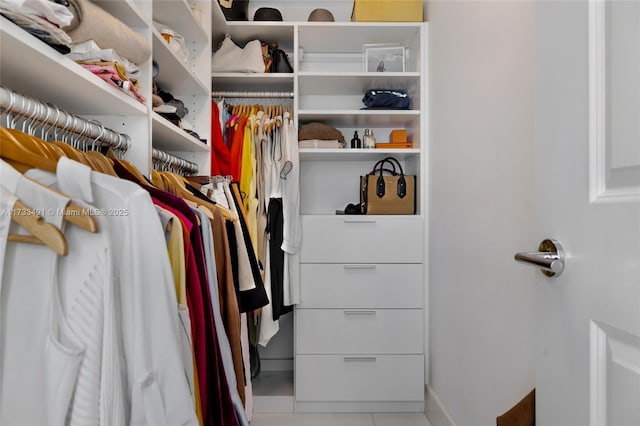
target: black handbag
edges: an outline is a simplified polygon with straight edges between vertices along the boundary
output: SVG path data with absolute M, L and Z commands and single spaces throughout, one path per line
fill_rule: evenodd
M 221 9 L 227 21 L 248 21 L 249 19 L 248 12 L 249 0 L 218 0 Z
M 275 48 L 271 53 L 271 57 L 272 61 L 271 70 L 272 73 L 293 73 L 293 68 L 289 61 L 288 56 L 284 50 L 280 48 Z
M 377 162 L 368 174 L 360 177 L 360 198 L 363 214 L 373 215 L 403 214 L 407 215 L 416 213 L 415 181 L 416 175 L 405 175 L 400 162 L 391 156 Z

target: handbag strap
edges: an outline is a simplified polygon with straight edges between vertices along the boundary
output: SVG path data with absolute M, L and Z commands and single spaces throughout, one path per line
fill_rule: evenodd
M 379 161 L 374 167 L 373 175 L 375 174 L 376 168 L 380 164 L 379 175 L 376 184 L 376 195 L 380 198 L 384 197 L 386 190 L 386 185 L 383 176 L 383 171 L 385 170 L 390 171 L 384 168 L 385 163 L 391 164 L 393 168 L 393 175 L 398 177 L 396 192 L 399 198 L 404 198 L 407 193 L 407 186 L 406 181 L 402 167 L 399 161 L 392 157 L 387 157 L 384 159 Z M 399 166 L 400 174 L 396 173 L 395 164 Z
M 376 174 L 376 172 L 379 172 L 381 176 L 383 171 L 387 171 L 393 175 L 397 175 L 398 174 L 394 163 L 389 161 L 388 160 L 389 156 L 387 158 L 380 160 L 376 163 L 375 164 L 372 170 L 369 174 L 372 175 Z M 391 164 L 392 170 L 384 168 L 385 163 Z
M 387 157 L 383 160 L 389 162 L 390 164 L 394 164 L 397 165 L 400 172 L 399 174 L 404 176 L 404 172 L 401 163 L 394 157 Z M 395 171 L 395 167 L 394 165 L 394 169 Z
M 390 174 L 394 176 L 397 176 L 398 174 L 395 170 L 386 168 L 382 169 L 381 170 Z M 373 175 L 377 175 L 375 174 L 380 170 L 374 170 L 370 172 L 367 174 L 371 176 Z

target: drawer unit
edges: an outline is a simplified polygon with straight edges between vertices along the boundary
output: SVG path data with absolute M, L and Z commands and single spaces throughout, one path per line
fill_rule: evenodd
M 303 215 L 301 219 L 304 238 L 300 258 L 302 263 L 423 263 L 423 233 L 424 235 L 423 216 L 341 216 Z
M 418 309 L 392 310 L 368 310 L 360 309 L 346 310 L 324 309 L 298 309 L 297 314 L 297 329 L 296 350 L 299 354 L 421 354 L 423 350 L 424 329 L 423 324 L 423 311 Z
M 423 308 L 423 264 L 308 264 L 301 264 L 301 303 L 298 308 Z
M 424 355 L 373 355 L 369 356 L 359 355 L 299 355 L 297 359 L 296 384 L 297 401 L 350 401 L 354 402 L 363 401 L 424 401 Z

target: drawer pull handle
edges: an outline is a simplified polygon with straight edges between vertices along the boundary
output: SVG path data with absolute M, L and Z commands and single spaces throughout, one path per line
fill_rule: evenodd
M 376 311 L 374 310 L 345 310 L 344 313 L 346 315 L 376 315 Z
M 375 357 L 344 357 L 344 361 L 347 362 L 374 362 L 378 359 Z
M 374 219 L 344 219 L 344 223 L 376 223 L 376 220 Z
M 344 267 L 345 270 L 374 270 L 376 269 L 376 265 L 372 264 L 345 264 Z

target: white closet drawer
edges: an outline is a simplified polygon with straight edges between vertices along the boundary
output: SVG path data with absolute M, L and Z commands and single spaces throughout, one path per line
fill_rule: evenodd
M 301 262 L 306 263 L 423 263 L 423 242 L 424 238 L 423 217 L 419 216 L 337 216 L 303 215 L 302 222 L 303 240 L 301 252 Z
M 297 331 L 296 350 L 297 354 L 419 354 L 423 352 L 423 311 L 419 309 L 391 310 L 355 309 L 344 310 L 326 309 L 297 309 L 296 314 L 296 327 Z
M 301 401 L 424 401 L 424 355 L 369 355 L 365 356 L 333 355 L 302 355 L 297 357 L 296 372 L 296 400 Z
M 424 277 L 422 264 L 301 264 L 301 303 L 298 308 L 422 308 L 424 304 Z

